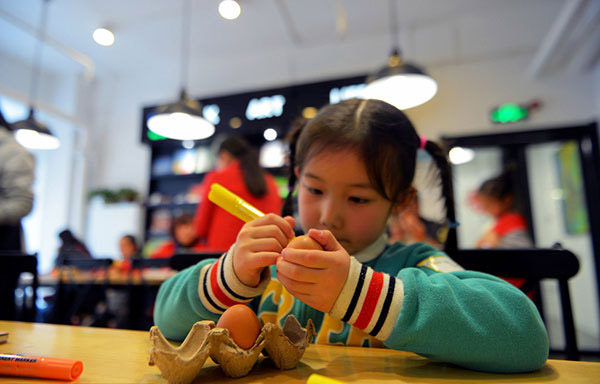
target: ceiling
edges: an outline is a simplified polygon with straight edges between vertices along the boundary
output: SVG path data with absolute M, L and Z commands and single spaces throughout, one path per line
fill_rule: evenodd
M 237 20 L 229 21 L 220 17 L 217 11 L 219 0 L 191 0 L 191 48 L 190 69 L 206 61 L 233 60 L 241 56 L 297 52 L 309 52 L 312 48 L 369 44 L 374 41 L 384 41 L 383 46 L 391 48 L 390 29 L 390 2 L 385 0 L 241 0 L 242 14 Z M 594 46 L 600 35 L 600 16 L 590 13 L 598 11 L 598 0 L 579 1 L 559 0 L 397 0 L 397 17 L 400 44 L 406 55 L 427 65 L 481 58 L 519 50 L 541 51 L 554 38 L 551 34 L 571 3 L 580 3 L 575 26 L 587 18 L 588 26 L 575 34 L 580 47 Z M 46 70 L 62 73 L 82 71 L 85 65 L 93 65 L 96 76 L 107 74 L 126 77 L 132 75 L 155 77 L 166 72 L 179 72 L 181 61 L 181 43 L 182 0 L 103 0 L 50 0 L 47 31 L 48 49 L 44 50 L 43 66 Z M 39 22 L 42 0 L 0 0 L 0 59 L 4 56 L 29 64 L 33 56 L 36 30 Z M 116 41 L 112 47 L 101 47 L 90 38 L 94 28 L 107 25 L 115 31 Z M 598 49 L 584 48 L 589 57 L 582 65 L 597 65 Z M 372 57 L 372 68 L 384 63 L 386 53 L 382 52 L 380 57 Z M 557 46 L 543 61 L 544 66 L 557 57 Z M 563 39 L 568 42 L 571 55 L 573 50 L 573 40 Z

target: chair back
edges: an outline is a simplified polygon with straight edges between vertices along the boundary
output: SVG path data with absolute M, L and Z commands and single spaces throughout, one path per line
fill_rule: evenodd
M 132 270 L 147 268 L 157 268 L 170 267 L 170 258 L 157 258 L 151 259 L 141 258 L 132 259 Z
M 187 268 L 194 265 L 203 260 L 211 258 L 218 258 L 223 254 L 220 252 L 204 252 L 200 253 L 182 253 L 173 255 L 170 259 L 170 267 L 175 270 L 179 271 Z
M 92 258 L 68 258 L 61 261 L 60 267 L 73 267 L 80 270 L 95 270 L 106 269 L 112 265 L 113 260 L 108 258 L 100 258 L 96 259 Z
M 520 278 L 526 280 L 521 288 L 526 293 L 534 287 L 534 292 L 539 292 L 539 282 L 543 279 L 556 279 L 558 282 L 566 347 L 564 352 L 568 360 L 579 360 L 580 355 L 577 345 L 575 326 L 572 309 L 568 280 L 578 273 L 580 264 L 577 258 L 571 251 L 560 248 L 543 249 L 527 248 L 525 249 L 466 249 L 453 251 L 450 255 L 456 262 L 466 269 L 483 272 L 498 276 L 509 278 Z M 543 318 L 544 313 L 541 301 L 538 296 L 535 301 Z
M 37 254 L 31 254 L 33 255 L 17 252 L 0 252 L 0 266 L 3 266 L 0 270 L 0 275 L 28 272 L 37 275 Z
M 451 256 L 455 261 L 466 269 L 484 272 L 498 276 L 538 280 L 545 279 L 569 279 L 577 274 L 579 270 L 579 261 L 573 253 L 565 249 L 546 249 L 526 248 L 524 249 L 464 249 L 455 251 Z
M 0 253 L 0 318 L 13 318 L 17 320 L 31 321 L 35 321 L 37 309 L 36 303 L 37 299 L 38 278 L 37 263 L 37 254 L 27 254 L 16 251 L 4 251 Z M 30 285 L 32 289 L 31 297 L 27 298 L 24 294 L 21 309 L 17 314 L 14 291 L 18 286 L 21 273 L 28 273 L 32 274 L 32 279 Z

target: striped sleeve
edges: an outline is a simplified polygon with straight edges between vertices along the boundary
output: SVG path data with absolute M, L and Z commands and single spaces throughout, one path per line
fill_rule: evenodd
M 257 287 L 249 287 L 243 284 L 235 274 L 233 267 L 233 247 L 213 263 L 205 265 L 201 270 L 199 277 L 198 294 L 202 303 L 209 311 L 217 314 L 221 314 L 228 308 L 237 304 L 247 304 L 256 297 L 261 295 L 270 281 L 270 273 L 269 268 L 265 268 L 261 277 L 261 281 Z
M 375 271 L 371 268 L 364 265 L 352 257 L 348 278 L 329 315 L 349 324 L 381 340 L 386 340 L 390 335 L 399 316 L 404 296 L 403 285 L 402 281 L 390 275 Z

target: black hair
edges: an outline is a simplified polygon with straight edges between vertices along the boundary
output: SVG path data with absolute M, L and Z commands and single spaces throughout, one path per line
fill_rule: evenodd
M 134 246 L 137 251 L 138 247 L 138 244 L 135 236 L 130 234 L 128 234 L 123 236 L 122 235 L 122 239 L 126 239 L 131 242 Z
M 288 186 L 290 191 L 283 208 L 291 209 L 291 193 L 296 183 L 295 166 L 302 170 L 303 166 L 316 155 L 330 149 L 353 150 L 363 159 L 370 182 L 379 194 L 393 203 L 401 203 L 411 190 L 415 171 L 417 150 L 421 148 L 423 142 L 411 122 L 403 112 L 388 103 L 376 100 L 351 99 L 323 107 L 315 117 L 296 126 L 289 134 L 290 147 L 289 151 L 290 173 Z M 451 189 L 450 168 L 444 151 L 434 142 L 426 140 L 424 147 L 431 157 L 439 173 L 442 195 L 445 201 L 447 216 L 453 203 Z M 283 214 L 290 214 L 290 210 L 285 210 Z
M 480 186 L 478 190 L 479 194 L 487 196 L 498 199 L 502 199 L 509 196 L 513 196 L 513 184 L 510 172 L 506 171 L 501 174 L 495 177 L 489 179 L 483 182 Z
M 4 115 L 3 116 L 1 109 L 0 112 L 0 127 L 3 127 L 9 131 L 12 131 L 12 128 L 10 124 L 5 120 Z
M 230 154 L 239 161 L 243 176 L 245 185 L 248 190 L 253 196 L 260 197 L 265 195 L 267 191 L 267 185 L 264 173 L 265 172 L 260 165 L 257 152 L 246 140 L 238 136 L 229 136 L 221 144 L 218 152 L 225 151 Z
M 181 244 L 175 235 L 176 229 L 178 227 L 184 225 L 192 224 L 193 226 L 194 220 L 194 214 L 190 213 L 183 213 L 173 219 L 171 223 L 170 232 L 171 237 L 174 242 L 179 246 L 183 246 L 187 247 L 189 245 Z

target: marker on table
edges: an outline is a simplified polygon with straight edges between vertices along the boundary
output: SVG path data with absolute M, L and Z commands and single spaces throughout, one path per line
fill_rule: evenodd
M 81 374 L 83 370 L 83 364 L 81 361 L 68 359 L 31 356 L 26 356 L 15 354 L 0 354 L 0 375 L 31 377 L 64 380 L 71 381 L 77 379 Z
M 247 202 L 224 187 L 217 183 L 213 183 L 210 188 L 208 197 L 210 201 L 217 205 L 238 218 L 245 222 L 248 222 L 259 217 L 264 216 L 264 213 L 257 209 Z

